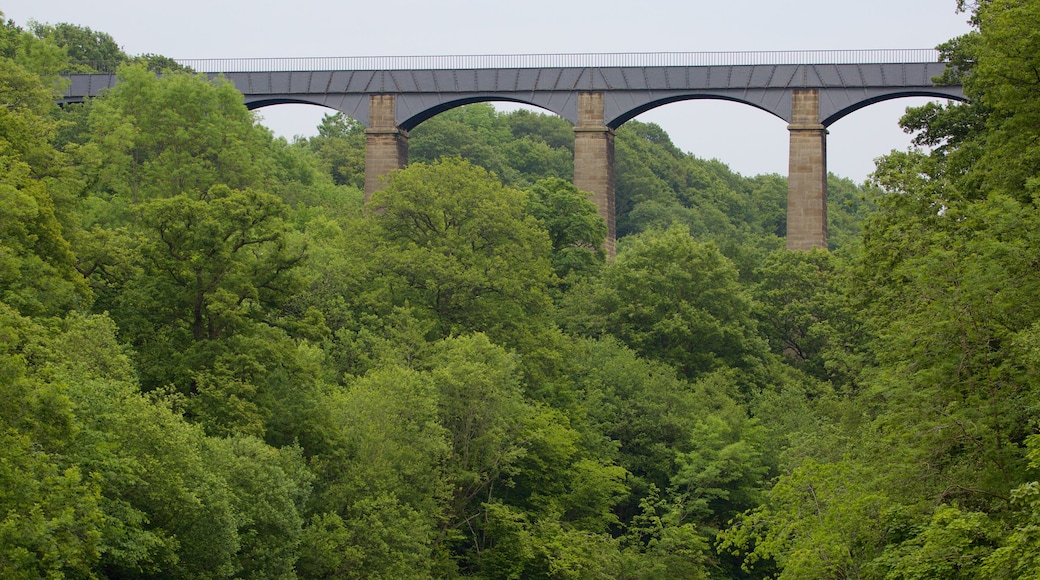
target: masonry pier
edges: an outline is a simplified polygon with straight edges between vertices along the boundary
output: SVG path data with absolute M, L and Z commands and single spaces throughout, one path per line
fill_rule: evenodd
M 614 131 L 604 124 L 604 93 L 579 93 L 578 98 L 578 123 L 574 128 L 575 135 L 574 150 L 574 185 L 579 189 L 592 194 L 592 200 L 596 203 L 599 215 L 605 219 L 608 230 L 604 246 L 608 257 L 613 258 L 615 254 L 616 229 L 615 220 Z
M 370 126 L 365 130 L 366 138 L 365 177 L 364 199 L 367 204 L 373 193 L 383 188 L 385 184 L 385 177 L 392 171 L 403 168 L 407 164 L 408 156 L 408 133 L 398 127 L 395 116 L 396 106 L 394 95 L 379 94 L 370 96 Z
M 827 248 L 827 210 L 826 127 L 819 122 L 819 91 L 812 89 L 795 89 L 792 95 L 792 106 L 791 123 L 788 128 L 790 133 L 789 181 L 786 246 L 788 250 L 808 250 L 814 248 Z

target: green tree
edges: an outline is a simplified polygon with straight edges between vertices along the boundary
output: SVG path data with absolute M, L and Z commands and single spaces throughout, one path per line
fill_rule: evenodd
M 847 290 L 847 267 L 840 257 L 826 251 L 796 252 L 778 250 L 769 254 L 753 275 L 758 279 L 753 289 L 755 300 L 755 316 L 761 333 L 769 342 L 771 350 L 796 367 L 821 380 L 831 380 L 838 387 L 852 384 L 867 357 L 866 346 L 869 335 L 864 318 Z
M 521 192 L 504 187 L 500 182 L 481 168 L 454 158 L 429 165 L 415 164 L 392 175 L 387 187 L 373 196 L 365 233 L 356 239 L 365 245 L 355 250 L 366 255 L 371 283 L 366 300 L 384 310 L 388 306 L 411 306 L 415 314 L 434 321 L 433 338 L 466 331 L 481 331 L 513 343 L 522 337 L 518 330 L 538 324 L 548 313 L 548 287 L 551 275 L 548 238 L 532 216 L 524 214 L 525 197 Z
M 751 369 L 758 365 L 764 353 L 764 346 L 756 335 L 749 296 L 739 287 L 737 270 L 712 243 L 698 242 L 680 228 L 674 227 L 664 232 L 651 232 L 626 238 L 616 261 L 604 269 L 601 281 L 593 286 L 589 295 L 591 316 L 584 324 L 592 332 L 613 334 L 644 356 L 672 364 L 686 376 L 691 378 L 723 366 Z
M 29 22 L 29 28 L 34 35 L 64 49 L 69 60 L 89 71 L 114 72 L 117 65 L 127 62 L 129 57 L 109 34 L 69 23 L 47 24 L 36 22 Z
M 0 108 L 0 249 L 0 299 L 27 315 L 56 315 L 70 308 L 89 304 L 90 293 L 76 267 L 75 256 L 66 237 L 68 220 L 62 220 L 62 209 L 51 192 L 61 191 L 65 159 L 49 142 L 55 133 L 55 125 L 47 116 L 53 105 L 50 92 L 35 75 L 6 59 L 0 59 L 0 99 L 10 105 Z
M 24 30 L 11 20 L 4 20 L 0 11 L 0 57 L 21 66 L 49 82 L 54 82 L 52 89 L 59 87 L 57 75 L 61 73 L 66 66 L 68 59 L 67 53 L 59 46 L 45 39 L 38 38 L 30 32 Z
M 266 132 L 255 127 L 253 114 L 244 107 L 241 96 L 229 81 L 184 73 L 173 73 L 159 77 L 141 65 L 121 67 L 116 86 L 104 97 L 92 103 L 90 118 L 92 143 L 99 151 L 101 161 L 92 177 L 97 186 L 96 196 L 109 202 L 116 209 L 146 201 L 191 192 L 202 194 L 219 183 L 237 191 L 261 186 Z
M 325 115 L 317 129 L 319 134 L 308 139 L 307 144 L 320 160 L 325 170 L 330 174 L 337 185 L 350 185 L 360 189 L 364 189 L 365 171 L 365 142 L 364 125 L 340 113 L 332 115 Z
M 558 178 L 549 178 L 538 182 L 528 190 L 527 213 L 535 217 L 548 232 L 552 247 L 551 260 L 557 277 L 565 281 L 570 275 L 578 278 L 594 274 L 605 261 L 603 246 L 606 235 L 606 224 L 600 216 L 594 203 L 571 183 Z
M 983 186 L 1025 200 L 1035 193 L 1037 186 L 1037 175 L 1040 170 L 1040 149 L 1037 145 L 1040 117 L 1040 86 L 1035 73 L 1040 63 L 1040 41 L 1034 32 L 1040 24 L 1040 7 L 1036 3 L 1022 0 L 989 0 L 979 3 L 972 19 L 980 32 L 972 47 L 976 65 L 965 81 L 965 94 L 980 101 L 987 109 L 985 146 L 975 171 L 982 174 Z
M 763 505 L 738 517 L 731 528 L 719 534 L 719 551 L 741 551 L 745 553 L 744 569 L 750 573 L 758 562 L 775 561 L 781 571 L 775 577 L 782 579 L 878 578 L 868 572 L 871 561 L 881 553 L 900 523 L 898 506 L 882 492 L 873 488 L 868 468 L 851 460 L 835 463 L 805 462 L 790 474 L 781 477 L 769 492 Z

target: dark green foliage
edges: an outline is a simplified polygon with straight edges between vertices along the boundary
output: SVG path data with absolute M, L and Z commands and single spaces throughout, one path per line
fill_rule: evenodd
M 830 253 L 782 251 L 787 183 L 780 175 L 745 177 L 680 152 L 659 126 L 630 122 L 617 130 L 619 254 L 608 263 L 601 252 L 606 227 L 588 198 L 569 183 L 574 130 L 560 118 L 526 111 L 499 113 L 486 103 L 451 109 L 411 132 L 412 162 L 363 208 L 364 130 L 341 115 L 327 116 L 315 138 L 288 143 L 260 127 L 229 84 L 175 69 L 163 57 L 127 57 L 108 35 L 72 25 L 0 25 L 0 175 L 0 577 L 105 578 L 1032 578 L 1038 574 L 1037 391 L 1040 351 L 1035 98 L 1036 2 L 991 0 L 970 6 L 978 31 L 943 47 L 974 102 L 910 110 L 903 125 L 933 150 L 893 153 L 882 160 L 873 187 L 830 177 Z M 53 79 L 70 59 L 142 60 L 120 69 L 120 86 L 87 104 L 56 110 Z

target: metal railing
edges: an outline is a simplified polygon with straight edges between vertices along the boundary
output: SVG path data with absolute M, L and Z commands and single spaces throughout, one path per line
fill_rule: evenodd
M 933 49 L 867 49 L 861 50 L 751 51 L 745 52 L 699 52 L 564 54 L 393 56 L 251 58 L 199 59 L 173 59 L 179 64 L 200 72 L 251 72 L 357 70 L 436 70 L 525 68 L 559 68 L 771 65 L 925 63 L 940 62 L 940 53 Z M 78 63 L 102 72 L 112 72 L 115 67 L 110 63 Z

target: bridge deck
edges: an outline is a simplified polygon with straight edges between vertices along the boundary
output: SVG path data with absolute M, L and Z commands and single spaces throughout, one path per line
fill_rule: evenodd
M 286 103 L 304 103 L 330 107 L 369 125 L 369 96 L 388 93 L 397 97 L 396 121 L 406 131 L 441 111 L 469 102 L 502 100 L 538 105 L 577 124 L 577 93 L 603 92 L 606 124 L 614 128 L 641 113 L 666 103 L 697 98 L 733 100 L 755 106 L 791 123 L 791 96 L 794 89 L 817 89 L 820 93 L 819 122 L 826 126 L 857 109 L 882 100 L 906 96 L 964 99 L 960 86 L 938 87 L 931 81 L 946 69 L 933 50 L 907 50 L 899 51 L 819 51 L 727 53 L 653 53 L 590 55 L 522 55 L 284 59 L 237 59 L 185 60 L 181 64 L 227 78 L 242 92 L 249 108 Z M 64 102 L 75 102 L 96 95 L 117 82 L 113 74 L 72 74 Z

